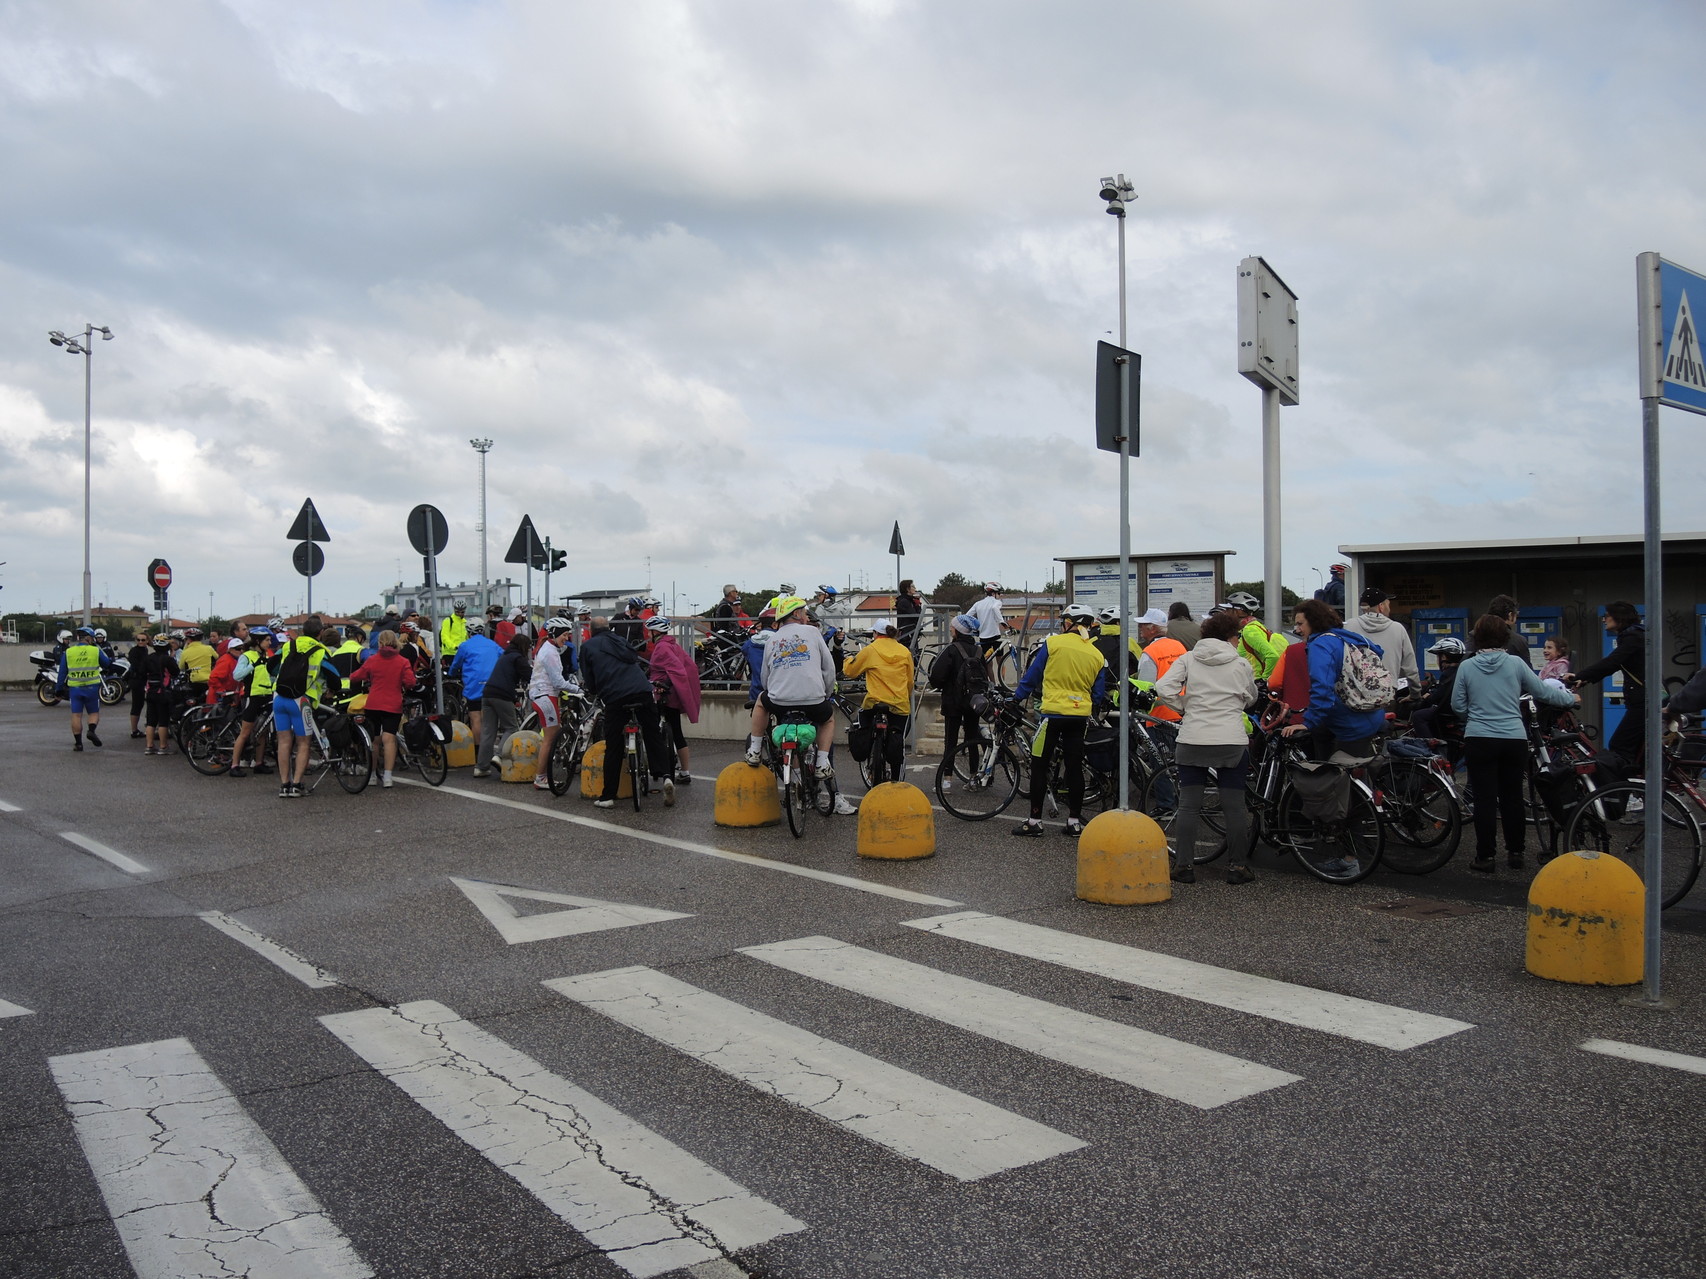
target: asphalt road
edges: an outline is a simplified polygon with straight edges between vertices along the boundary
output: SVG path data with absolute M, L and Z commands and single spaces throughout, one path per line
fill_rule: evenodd
M 1668 1013 L 1623 1005 L 1625 991 L 1545 983 L 1523 972 L 1523 877 L 1473 882 L 1458 862 L 1424 881 L 1383 875 L 1349 889 L 1326 887 L 1259 857 L 1256 884 L 1229 887 L 1211 872 L 1163 905 L 1114 909 L 1075 901 L 1072 843 L 1007 838 L 1010 823 L 937 820 L 938 856 L 906 864 L 860 862 L 850 817 L 823 821 L 806 837 L 714 827 L 709 779 L 638 815 L 454 773 L 447 784 L 280 801 L 268 781 L 200 778 L 180 758 L 145 758 L 111 715 L 105 749 L 71 753 L 64 713 L 4 694 L 0 715 L 0 1073 L 6 1098 L 0 1180 L 0 1274 L 22 1276 L 222 1275 L 585 1276 L 692 1273 L 697 1279 L 1012 1276 L 1699 1276 L 1706 1263 L 1696 1190 L 1702 1177 L 1706 1068 L 1706 943 L 1691 912 L 1666 933 Z M 1415 921 L 1380 909 L 1414 895 L 1453 902 L 1467 912 Z M 1591 1040 L 1685 1054 L 1659 1065 L 1582 1049 Z M 734 757 L 734 745 L 696 748 L 703 778 Z

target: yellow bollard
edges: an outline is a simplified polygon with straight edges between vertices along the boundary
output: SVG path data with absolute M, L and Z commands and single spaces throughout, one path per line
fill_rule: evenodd
M 501 780 L 505 782 L 526 783 L 534 781 L 539 772 L 540 760 L 541 734 L 528 730 L 514 732 L 507 736 L 499 748 L 497 756 Z
M 476 755 L 476 744 L 470 727 L 460 720 L 451 721 L 452 740 L 447 747 L 447 763 L 452 768 L 470 767 L 474 766 Z
M 1086 825 L 1078 841 L 1076 897 L 1086 901 L 1119 905 L 1154 903 L 1171 900 L 1167 838 L 1158 824 L 1144 812 L 1112 810 L 1094 816 Z
M 1529 887 L 1526 968 L 1531 974 L 1547 979 L 1578 984 L 1631 985 L 1643 980 L 1644 912 L 1645 887 L 1639 875 L 1619 859 L 1592 850 L 1562 854 L 1543 866 Z
M 934 814 L 929 800 L 919 788 L 907 782 L 884 782 L 873 788 L 862 798 L 858 812 L 857 852 L 860 857 L 893 860 L 914 860 L 932 856 L 935 852 Z
M 591 744 L 582 759 L 580 793 L 582 798 L 595 800 L 601 797 L 604 783 L 605 742 L 601 740 Z M 631 799 L 633 795 L 632 779 L 626 768 L 626 757 L 617 761 L 622 769 L 616 798 Z
M 715 783 L 714 802 L 714 823 L 719 826 L 742 828 L 775 825 L 782 820 L 775 772 L 768 768 L 755 768 L 738 759 L 721 770 Z

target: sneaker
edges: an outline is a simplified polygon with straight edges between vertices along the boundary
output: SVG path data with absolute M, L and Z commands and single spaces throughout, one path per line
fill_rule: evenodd
M 394 783 L 393 778 L 390 773 L 382 774 L 380 784 L 382 788 L 394 788 Z
M 295 798 L 304 798 L 306 795 L 306 790 L 304 784 L 300 782 L 290 784 L 291 796 Z
M 248 770 L 240 766 L 231 768 L 227 771 L 229 776 L 235 778 L 244 778 L 248 776 Z
M 828 764 L 824 764 L 815 766 L 815 773 L 820 782 L 826 784 L 833 781 L 834 775 L 833 766 Z
M 690 785 L 693 781 L 691 774 L 684 770 L 677 770 L 674 775 L 673 781 L 678 785 Z
M 746 751 L 744 758 L 745 762 L 750 766 L 755 767 L 762 767 L 764 762 L 762 756 L 762 751 L 758 748 L 752 748 Z
M 153 747 L 145 748 L 144 755 L 147 756 L 151 756 L 155 754 Z
M 1525 863 L 1524 855 L 1520 853 L 1507 854 L 1506 863 L 1506 868 L 1514 870 L 1519 870 L 1524 869 Z
M 1492 874 L 1495 869 L 1495 863 L 1492 857 L 1486 858 L 1477 858 L 1470 863 L 1469 869 L 1479 873 Z
M 484 778 L 490 776 L 491 770 L 488 768 L 477 768 L 472 771 L 472 776 L 476 778 Z
M 1226 877 L 1226 883 L 1231 884 L 1239 884 L 1255 882 L 1255 876 L 1248 866 L 1235 865 L 1229 868 Z
M 666 777 L 660 781 L 664 805 L 669 808 L 675 804 L 676 792 L 675 784 L 672 778 Z
M 86 734 L 89 744 L 97 748 L 103 747 L 103 743 L 92 727 Z
M 1034 819 L 1028 819 L 1012 829 L 1010 835 L 1024 837 L 1040 837 L 1045 833 L 1040 821 Z
M 77 752 L 81 752 L 85 749 L 81 740 L 74 741 L 73 750 Z
M 846 796 L 838 793 L 835 800 L 833 812 L 838 815 L 856 815 L 860 809 Z
M 289 783 L 280 784 L 279 793 L 279 798 L 288 798 L 292 797 L 292 788 Z
M 130 734 L 130 739 L 135 740 L 142 739 L 146 736 L 142 731 L 133 730 Z
M 938 783 L 939 789 L 942 793 L 948 793 L 952 791 L 952 778 L 945 776 L 941 776 Z
M 594 801 L 594 807 L 604 809 L 612 809 L 615 805 L 616 801 L 612 799 L 605 799 L 601 798 Z
M 1179 883 L 1194 883 L 1196 879 L 1194 868 L 1187 866 L 1185 867 L 1176 867 L 1171 869 L 1169 875 L 1171 881 Z
M 1337 858 L 1321 864 L 1319 868 L 1323 873 L 1333 877 L 1348 877 L 1356 874 L 1360 869 L 1360 863 L 1355 858 Z
M 1068 819 L 1061 833 L 1068 837 L 1076 838 L 1082 835 L 1084 830 L 1084 824 L 1080 819 L 1068 818 Z
M 550 787 L 549 779 L 544 773 L 536 775 L 533 784 L 533 789 L 544 791 L 549 791 Z

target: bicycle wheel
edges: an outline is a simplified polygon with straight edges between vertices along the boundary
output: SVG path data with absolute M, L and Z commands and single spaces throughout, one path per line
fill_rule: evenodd
M 410 752 L 416 766 L 425 781 L 435 787 L 444 784 L 448 771 L 447 753 L 443 744 L 434 738 L 422 749 Z
M 572 731 L 568 726 L 564 726 L 554 741 L 552 749 L 544 764 L 547 781 L 552 795 L 559 798 L 567 793 L 578 770 L 573 760 L 578 734 Z
M 936 771 L 935 792 L 946 811 L 962 820 L 979 821 L 998 815 L 1007 809 L 1017 795 L 1022 774 L 1021 764 L 1007 745 L 962 741 L 957 745 L 953 758 L 942 763 Z
M 352 724 L 350 742 L 338 751 L 332 767 L 339 785 L 349 794 L 359 794 L 366 788 L 372 774 L 372 757 L 371 742 L 364 728 L 359 724 Z
M 1331 823 L 1319 822 L 1305 815 L 1299 793 L 1288 782 L 1278 801 L 1276 827 L 1268 836 L 1293 853 L 1305 870 L 1326 882 L 1344 885 L 1358 882 L 1372 873 L 1380 861 L 1384 847 L 1384 835 L 1378 811 L 1363 788 L 1353 783 L 1345 820 Z
M 1533 829 L 1538 844 L 1537 863 L 1544 864 L 1557 855 L 1560 850 L 1561 827 L 1552 809 L 1536 784 L 1536 773 L 1531 767 L 1525 773 L 1523 787 L 1524 804 L 1528 823 Z M 1567 819 L 1580 799 L 1571 801 L 1561 814 Z
M 1197 833 L 1194 841 L 1193 862 L 1200 865 L 1214 861 L 1228 850 L 1216 770 L 1211 770 L 1204 790 Z M 1150 815 L 1171 839 L 1179 793 L 1179 784 L 1176 765 L 1168 765 L 1165 769 L 1150 776 L 1138 804 L 1140 810 Z
M 229 719 L 217 720 L 201 719 L 185 733 L 185 754 L 192 767 L 199 773 L 208 776 L 222 775 L 229 770 L 231 750 L 235 743 L 237 732 L 236 721 Z
M 1383 815 L 1392 838 L 1386 844 L 1383 860 L 1394 871 L 1410 874 L 1431 874 L 1452 859 L 1460 843 L 1463 823 L 1456 796 L 1446 781 L 1430 768 L 1398 762 L 1382 782 Z
M 838 789 L 833 776 L 826 779 L 817 775 L 815 771 L 804 776 L 808 797 L 819 814 L 825 817 L 833 816 Z
M 778 766 L 782 805 L 786 814 L 789 828 L 796 840 L 804 835 L 805 797 L 797 751 L 787 750 L 783 754 Z
M 1645 815 L 1642 811 L 1629 812 L 1630 801 L 1644 798 L 1644 786 L 1632 784 L 1601 789 L 1576 806 L 1563 830 L 1563 852 L 1590 851 L 1618 857 L 1645 879 Z M 1702 832 L 1699 822 L 1675 794 L 1665 793 L 1661 812 L 1663 830 L 1661 906 L 1668 909 L 1688 894 L 1699 874 L 1702 855 Z

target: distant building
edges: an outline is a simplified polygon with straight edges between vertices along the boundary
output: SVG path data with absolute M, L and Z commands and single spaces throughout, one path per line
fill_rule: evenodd
M 408 586 L 399 583 L 382 591 L 382 608 L 375 614 L 371 608 L 364 610 L 375 618 L 392 611 L 404 616 L 411 610 L 435 616 L 449 614 L 457 603 L 465 605 L 472 614 L 482 612 L 480 583 L 459 582 L 453 586 L 440 582 L 436 589 L 436 607 L 429 607 L 428 589 L 424 584 Z M 491 602 L 503 608 L 505 612 L 522 603 L 520 586 L 510 578 L 489 581 L 487 588 Z
M 622 610 L 623 602 L 631 596 L 650 597 L 650 592 L 645 588 L 626 588 L 622 589 L 598 589 L 561 597 L 564 603 L 574 606 L 584 606 L 594 614 L 613 614 Z

